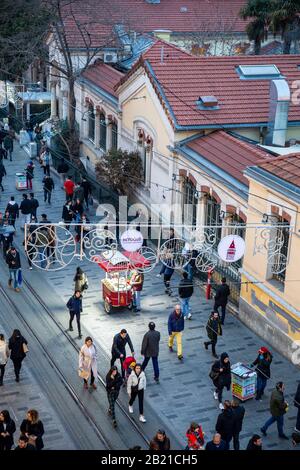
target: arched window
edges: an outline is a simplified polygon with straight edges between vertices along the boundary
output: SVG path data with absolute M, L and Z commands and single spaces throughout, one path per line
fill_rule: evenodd
M 142 180 L 147 187 L 150 183 L 151 179 L 151 168 L 153 148 L 153 142 L 151 137 L 146 135 L 143 129 L 138 129 L 138 133 L 137 142 L 138 149 L 141 159 L 143 171 L 143 175 Z
M 112 137 L 111 142 L 111 148 L 117 150 L 118 146 L 118 127 L 117 123 L 113 122 L 111 126 Z
M 184 225 L 195 226 L 197 218 L 197 204 L 198 200 L 196 198 L 196 187 L 193 183 L 189 178 L 185 177 L 183 181 L 182 192 L 182 207 L 183 221 Z
M 94 107 L 92 103 L 90 103 L 88 107 L 88 138 L 94 142 L 95 138 L 95 118 Z
M 99 115 L 100 125 L 100 135 L 99 144 L 101 149 L 105 151 L 106 151 L 106 140 L 107 128 L 106 124 L 105 115 L 104 113 L 100 113 Z
M 205 216 L 205 225 L 210 226 L 204 230 L 210 235 L 215 234 L 216 239 L 215 240 L 215 248 L 219 242 L 221 238 L 221 232 L 223 228 L 219 227 L 215 229 L 213 227 L 222 225 L 222 220 L 220 216 L 220 205 L 217 201 L 213 196 L 207 195 L 206 201 Z M 212 227 L 212 229 L 208 228 Z
M 287 261 L 288 259 L 288 252 L 290 232 L 290 223 L 282 217 L 278 217 L 278 220 L 273 222 L 278 226 L 275 229 L 272 262 L 272 278 L 275 279 L 283 284 L 285 282 Z

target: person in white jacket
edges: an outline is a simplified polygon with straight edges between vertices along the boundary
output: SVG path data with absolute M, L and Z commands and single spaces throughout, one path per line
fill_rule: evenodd
M 3 384 L 3 379 L 5 371 L 5 367 L 8 361 L 9 356 L 9 352 L 8 345 L 3 334 L 0 334 L 0 386 L 4 385 Z
M 133 404 L 137 396 L 139 401 L 139 409 L 140 415 L 139 420 L 145 424 L 146 420 L 143 413 L 144 397 L 144 391 L 146 388 L 146 378 L 145 374 L 142 370 L 141 364 L 136 364 L 134 368 L 129 376 L 127 383 L 127 391 L 130 398 L 129 403 L 129 413 L 133 413 Z
M 95 383 L 95 379 L 97 378 L 97 351 L 92 339 L 89 335 L 85 340 L 85 343 L 80 350 L 79 355 L 79 375 L 84 381 L 84 388 L 88 390 L 88 380 L 90 376 L 90 386 L 94 389 L 98 388 Z

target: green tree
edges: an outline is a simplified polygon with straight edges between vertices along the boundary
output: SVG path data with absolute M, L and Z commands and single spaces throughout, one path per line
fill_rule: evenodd
M 280 32 L 283 40 L 283 54 L 290 54 L 291 45 L 293 40 L 299 39 L 300 35 L 300 20 L 299 16 L 300 12 L 300 0 L 273 0 L 272 5 L 271 25 L 274 33 Z
M 240 11 L 240 15 L 242 19 L 246 20 L 251 19 L 251 21 L 247 24 L 246 29 L 247 34 L 250 41 L 254 41 L 254 51 L 255 55 L 259 55 L 261 50 L 261 42 L 267 39 L 271 20 L 271 16 L 273 4 L 272 0 L 248 0 L 246 4 Z
M 128 152 L 121 149 L 115 150 L 116 149 L 111 149 L 97 162 L 95 168 L 96 176 L 99 182 L 104 182 L 121 195 L 129 195 L 132 190 L 133 189 L 141 184 L 143 172 L 142 161 L 138 152 Z

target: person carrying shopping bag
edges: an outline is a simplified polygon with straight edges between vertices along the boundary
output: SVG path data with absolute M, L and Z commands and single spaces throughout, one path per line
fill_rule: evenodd
M 90 377 L 90 385 L 92 389 L 97 389 L 95 382 L 96 377 L 97 379 L 97 351 L 92 339 L 89 335 L 85 340 L 85 343 L 80 350 L 79 355 L 79 375 L 84 381 L 84 388 L 88 390 L 88 380 Z

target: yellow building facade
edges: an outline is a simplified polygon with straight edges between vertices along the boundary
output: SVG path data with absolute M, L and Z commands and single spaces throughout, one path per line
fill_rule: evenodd
M 296 176 L 300 171 L 299 154 L 281 157 L 262 163 L 256 167 L 251 167 L 246 170 L 245 174 L 249 181 L 249 194 L 247 215 L 246 248 L 243 264 L 239 314 L 241 319 L 284 354 L 292 360 L 300 343 L 300 277 L 299 273 L 300 251 L 300 178 Z

